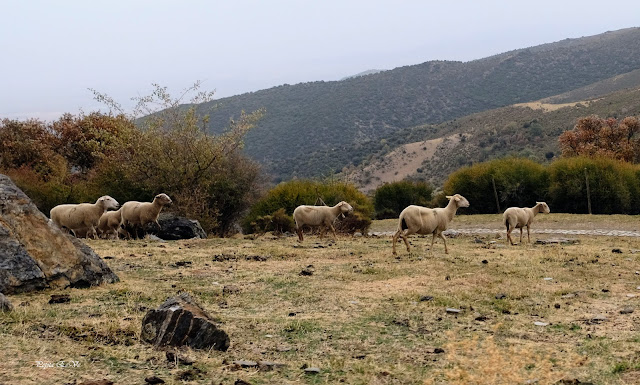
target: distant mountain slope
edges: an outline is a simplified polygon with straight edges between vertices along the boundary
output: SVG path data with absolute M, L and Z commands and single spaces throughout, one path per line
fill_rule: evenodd
M 341 79 L 339 80 L 341 81 L 358 77 L 375 74 L 380 72 L 384 70 L 371 69 L 356 74 L 354 75 L 348 76 Z
M 360 165 L 345 170 L 344 175 L 365 191 L 373 190 L 382 183 L 406 179 L 426 180 L 440 186 L 450 173 L 463 166 L 482 161 L 512 155 L 528 157 L 540 162 L 550 161 L 559 154 L 557 138 L 563 131 L 573 128 L 578 118 L 594 114 L 604 117 L 640 116 L 640 81 L 633 87 L 605 95 L 597 95 L 591 100 L 554 104 L 541 101 L 519 104 L 474 114 L 437 125 L 428 125 L 402 130 L 406 141 L 385 140 L 387 148 L 381 148 Z
M 257 127 L 249 133 L 246 139 L 246 153 L 265 165 L 266 170 L 274 174 L 278 180 L 301 176 L 316 176 L 341 170 L 345 166 L 359 163 L 370 154 L 359 149 L 393 135 L 400 129 L 431 123 L 438 123 L 486 110 L 514 104 L 532 101 L 573 90 L 621 74 L 640 69 L 640 28 L 632 28 L 579 39 L 568 39 L 555 43 L 517 50 L 470 62 L 432 61 L 337 82 L 316 82 L 282 86 L 217 100 L 202 108 L 218 105 L 209 125 L 214 133 L 226 126 L 229 118 L 239 115 L 242 109 L 249 111 L 264 107 L 267 113 Z

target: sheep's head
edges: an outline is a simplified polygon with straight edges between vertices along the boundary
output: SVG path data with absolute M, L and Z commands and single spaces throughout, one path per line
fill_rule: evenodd
M 158 202 L 161 206 L 169 205 L 173 202 L 172 201 L 168 195 L 163 193 L 159 194 L 154 197 L 154 202 Z
M 348 203 L 344 201 L 341 201 L 338 205 L 340 209 L 341 213 L 349 213 L 353 211 L 353 207 Z
M 469 207 L 470 204 L 469 204 L 468 200 L 461 195 L 459 194 L 455 194 L 452 196 L 447 196 L 445 197 L 451 201 L 454 201 L 457 207 Z
M 536 202 L 537 205 L 540 206 L 540 212 L 545 213 L 550 213 L 550 209 L 548 205 L 544 202 Z
M 97 204 L 101 204 L 103 205 L 105 209 L 118 209 L 119 205 L 119 203 L 113 198 L 107 195 L 100 197 L 96 203 Z

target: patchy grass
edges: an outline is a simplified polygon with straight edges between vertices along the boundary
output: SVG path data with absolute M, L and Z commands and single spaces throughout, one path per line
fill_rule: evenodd
M 0 382 L 16 384 L 59 384 L 87 379 L 107 378 L 118 384 L 143 383 L 145 377 L 155 375 L 170 383 L 232 384 L 239 378 L 254 384 L 334 384 L 516 384 L 538 379 L 538 384 L 552 384 L 563 378 L 603 384 L 634 383 L 639 377 L 640 310 L 620 315 L 622 307 L 637 307 L 640 297 L 638 268 L 640 240 L 608 237 L 578 237 L 579 245 L 526 245 L 507 247 L 503 238 L 490 245 L 494 237 L 459 237 L 448 240 L 451 254 L 445 255 L 439 240 L 432 255 L 427 250 L 430 238 L 410 237 L 414 249 L 410 255 L 400 248 L 398 258 L 391 257 L 391 237 L 339 238 L 337 244 L 311 236 L 300 246 L 293 237 L 276 238 L 268 235 L 252 240 L 237 238 L 165 242 L 88 241 L 100 255 L 114 257 L 106 261 L 122 279 L 119 283 L 92 288 L 42 292 L 9 296 L 16 310 L 0 316 L 0 344 L 3 348 L 0 369 Z M 220 318 L 232 341 L 228 352 L 187 351 L 196 361 L 194 367 L 169 365 L 162 353 L 139 341 L 141 320 L 147 308 L 153 308 L 182 289 L 190 292 L 208 312 Z M 254 369 L 233 370 L 233 360 L 271 360 L 288 366 L 265 373 Z M 78 361 L 78 367 L 37 368 L 36 362 Z M 71 303 L 48 305 L 50 294 L 70 293 Z M 320 374 L 305 374 L 301 366 L 319 366 Z M 316 267 L 313 276 L 301 276 L 299 272 L 308 265 Z M 239 288 L 236 294 L 222 294 L 225 284 Z M 447 314 L 448 306 L 462 310 L 457 314 Z M 573 216 L 576 226 L 585 222 L 583 217 Z M 618 222 L 622 227 L 633 222 L 626 219 Z M 183 266 L 175 266 L 178 261 L 191 261 Z M 623 253 L 611 253 L 612 248 L 620 248 Z M 536 327 L 536 320 L 549 325 Z

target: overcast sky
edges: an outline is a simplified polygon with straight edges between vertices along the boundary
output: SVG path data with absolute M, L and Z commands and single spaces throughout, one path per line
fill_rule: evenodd
M 0 0 L 0 117 L 54 119 L 64 112 L 92 111 L 99 107 L 88 87 L 107 94 L 127 106 L 131 97 L 148 93 L 151 83 L 163 84 L 176 92 L 201 79 L 206 90 L 216 90 L 216 98 L 282 85 L 319 80 L 336 80 L 370 69 L 388 69 L 438 59 L 467 61 L 515 49 L 640 25 L 640 0 L 576 1 L 501 1 L 305 0 L 154 1 L 118 0 L 100 1 Z

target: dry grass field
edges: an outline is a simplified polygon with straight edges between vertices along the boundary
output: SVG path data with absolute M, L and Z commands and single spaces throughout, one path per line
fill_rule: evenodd
M 235 238 L 167 242 L 141 241 L 87 241 L 122 279 L 119 283 L 92 288 L 42 292 L 9 296 L 16 310 L 0 315 L 0 384 L 77 384 L 89 379 L 108 379 L 118 384 L 144 384 L 144 378 L 155 374 L 169 384 L 234 384 L 238 379 L 253 384 L 552 384 L 563 380 L 597 384 L 640 384 L 640 238 L 572 236 L 578 244 L 530 245 L 507 247 L 503 235 L 461 236 L 449 239 L 450 255 L 444 255 L 442 241 L 437 241 L 432 254 L 427 249 L 430 238 L 412 236 L 412 254 L 401 247 L 397 258 L 391 255 L 391 237 L 339 237 L 337 243 L 311 236 L 300 246 L 293 237 L 278 238 L 268 234 L 255 239 Z M 227 352 L 186 350 L 182 353 L 195 360 L 194 365 L 176 365 L 167 361 L 164 353 L 138 341 L 144 309 L 154 308 L 182 289 L 191 293 L 207 312 L 222 319 L 222 328 L 230 334 L 231 346 Z M 638 217 L 550 215 L 540 218 L 538 225 L 564 222 L 564 226 L 578 228 L 591 222 L 594 228 L 638 229 Z M 451 227 L 482 227 L 494 220 L 492 216 L 457 216 Z M 287 365 L 270 371 L 233 366 L 234 360 L 273 361 Z M 55 363 L 77 361 L 77 367 L 38 368 L 36 361 Z M 71 294 L 70 303 L 47 304 L 51 294 Z M 375 223 L 373 227 L 384 232 L 396 226 L 392 220 Z M 299 275 L 310 264 L 316 269 L 312 276 Z M 305 366 L 321 368 L 319 374 L 305 374 Z M 550 238 L 554 235 L 534 235 L 532 240 Z M 460 309 L 459 314 L 447 313 L 446 308 Z M 228 294 L 222 292 L 225 286 L 236 287 Z M 620 314 L 624 309 L 636 309 L 631 314 Z

